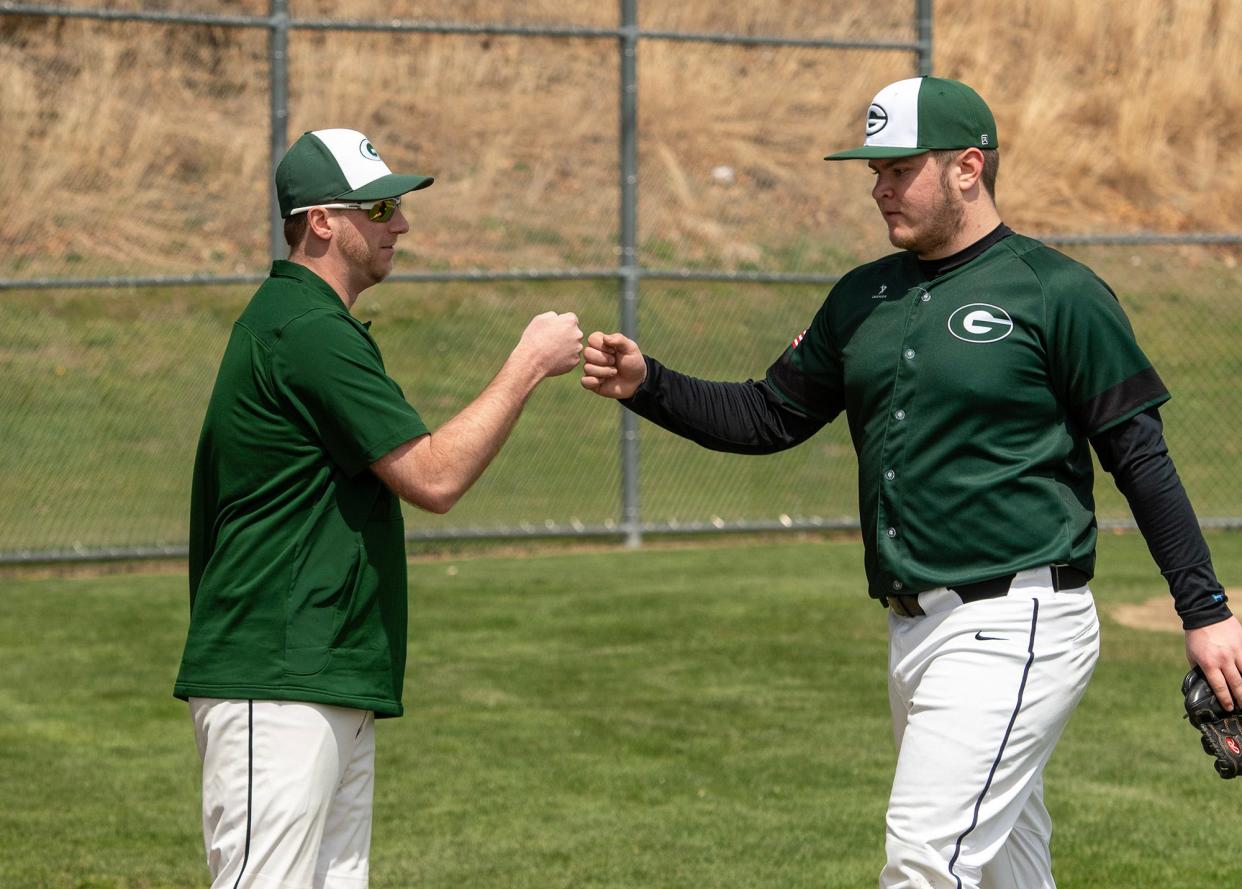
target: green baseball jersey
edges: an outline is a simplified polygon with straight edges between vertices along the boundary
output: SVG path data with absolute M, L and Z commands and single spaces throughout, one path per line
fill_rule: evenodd
M 1011 234 L 966 263 L 927 281 L 912 253 L 895 254 L 852 271 L 837 283 L 808 328 L 768 371 L 767 382 L 784 400 L 814 417 L 828 421 L 845 411 L 859 464 L 859 507 L 870 593 L 874 597 L 974 582 L 1041 565 L 1068 564 L 1093 573 L 1096 536 L 1089 437 L 1167 400 L 1170 396 L 1138 344 L 1114 293 L 1086 267 L 1032 239 Z
M 369 464 L 428 429 L 385 370 L 381 354 L 367 326 L 354 318 L 328 284 L 300 264 L 278 261 L 232 329 L 206 413 L 195 462 L 190 521 L 190 626 L 174 694 L 179 697 L 253 698 L 307 701 L 374 710 L 379 716 L 400 716 L 407 633 L 407 582 L 403 521 L 399 501 L 369 469 Z

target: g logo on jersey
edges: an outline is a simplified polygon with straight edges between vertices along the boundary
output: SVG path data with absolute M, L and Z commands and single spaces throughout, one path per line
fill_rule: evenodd
M 1013 330 L 1014 324 L 1012 319 L 1004 309 L 990 304 L 976 303 L 960 307 L 950 315 L 947 324 L 948 329 L 953 336 L 965 342 L 979 344 L 996 342 L 1008 336 Z
M 866 135 L 871 136 L 881 131 L 886 125 L 889 119 L 886 111 L 880 106 L 876 104 L 872 104 L 868 110 L 866 129 Z

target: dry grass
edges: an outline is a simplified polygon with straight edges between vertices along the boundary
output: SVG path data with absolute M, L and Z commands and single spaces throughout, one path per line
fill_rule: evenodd
M 1242 155 L 1230 148 L 1242 137 L 1242 94 L 1236 87 L 1242 69 L 1236 49 L 1242 36 L 1242 4 L 1225 0 L 1137 0 L 1079 3 L 1068 0 L 1027 0 L 1007 4 L 1007 15 L 981 22 L 980 4 L 959 1 L 939 3 L 937 72 L 975 82 L 995 107 L 1005 148 L 1004 207 L 1025 227 L 1064 230 L 1091 228 L 1218 231 L 1237 228 L 1237 208 L 1242 202 Z
M 259 269 L 266 255 L 267 87 L 265 36 L 260 30 L 0 18 L 0 187 L 14 197 L 0 221 L 3 272 L 27 275 Z M 1218 0 L 1027 0 L 999 6 L 979 0 L 940 0 L 935 17 L 936 73 L 968 80 L 988 99 L 998 117 L 1004 158 L 999 198 L 1006 221 L 1026 231 L 1230 230 L 1242 198 L 1242 103 L 1236 47 L 1242 44 L 1242 4 Z M 418 198 L 413 267 L 612 265 L 617 224 L 617 58 L 613 40 L 299 32 L 291 37 L 289 136 L 320 126 L 351 126 L 369 133 L 393 167 L 433 173 L 440 181 Z M 753 48 L 647 41 L 639 48 L 642 260 L 651 266 L 690 261 L 825 271 L 882 246 L 861 165 L 821 163 L 823 154 L 858 140 L 862 113 L 877 88 L 914 70 L 910 53 Z M 647 28 L 910 40 L 908 2 L 639 3 Z M 614 4 L 546 0 L 401 3 L 295 1 L 295 15 L 613 25 Z M 248 2 L 202 4 L 208 11 L 252 11 Z M 734 170 L 732 183 L 712 178 L 717 165 Z

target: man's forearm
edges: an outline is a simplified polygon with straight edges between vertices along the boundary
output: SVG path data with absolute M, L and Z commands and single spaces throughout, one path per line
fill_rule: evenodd
M 714 382 L 687 376 L 664 367 L 654 359 L 647 357 L 648 376 L 634 396 L 621 402 L 629 409 L 666 429 L 713 450 L 743 454 L 766 454 L 788 449 L 810 438 L 825 423 L 808 417 L 785 403 L 763 383 L 750 380 L 743 382 Z
M 1208 549 L 1187 494 L 1167 451 L 1158 412 L 1152 409 L 1093 438 L 1092 442 L 1104 468 L 1112 474 L 1119 489 L 1126 498 L 1151 554 L 1167 581 L 1177 610 L 1186 629 L 1205 626 L 1230 617 L 1223 589 L 1214 573 Z
M 497 455 L 514 427 L 529 396 L 542 378 L 541 373 L 515 353 L 479 395 L 460 412 L 432 433 L 406 442 L 375 463 L 372 468 L 402 499 L 435 513 L 445 513 L 464 495 Z

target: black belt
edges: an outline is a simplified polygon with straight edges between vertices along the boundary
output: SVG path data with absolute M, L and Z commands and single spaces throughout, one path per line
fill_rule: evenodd
M 1005 596 L 1008 592 L 1016 573 L 973 583 L 954 586 L 947 588 L 957 594 L 963 603 Z M 1087 573 L 1071 566 L 1055 565 L 1050 567 L 1053 590 L 1077 589 L 1087 584 L 1089 577 Z M 890 595 L 885 597 L 887 606 L 900 615 L 907 617 L 924 616 L 925 612 L 919 603 L 917 594 L 910 595 Z

